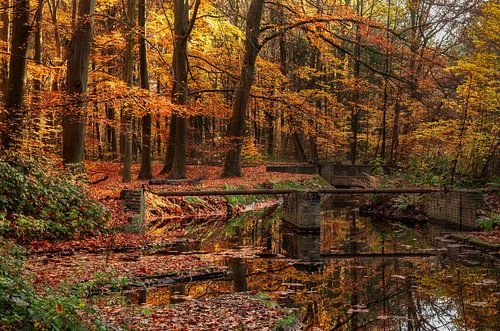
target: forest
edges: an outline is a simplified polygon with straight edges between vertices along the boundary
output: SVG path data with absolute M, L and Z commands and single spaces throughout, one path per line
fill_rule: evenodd
M 0 5 L 0 312 L 0 329 L 81 330 L 353 330 L 359 328 L 371 330 L 492 330 L 500 324 L 500 195 L 500 100 L 499 85 L 500 4 L 493 0 L 1 0 Z

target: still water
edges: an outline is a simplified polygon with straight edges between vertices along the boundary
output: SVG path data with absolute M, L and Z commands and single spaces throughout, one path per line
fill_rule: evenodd
M 360 217 L 356 209 L 337 207 L 330 205 L 321 212 L 321 228 L 315 233 L 300 233 L 282 223 L 280 208 L 244 214 L 223 222 L 214 222 L 211 229 L 200 232 L 193 231 L 193 238 L 182 250 L 202 252 L 215 263 L 227 266 L 228 276 L 222 279 L 178 284 L 161 288 L 151 288 L 140 296 L 149 304 L 172 304 L 186 300 L 219 295 L 236 291 L 248 291 L 271 297 L 282 306 L 291 308 L 302 323 L 305 330 L 500 330 L 500 290 L 499 283 L 500 265 L 497 259 L 474 248 L 446 238 L 447 229 L 431 225 L 409 227 L 399 223 Z

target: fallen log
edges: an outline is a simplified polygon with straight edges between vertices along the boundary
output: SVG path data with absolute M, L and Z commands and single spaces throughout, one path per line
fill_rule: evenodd
M 106 179 L 110 179 L 108 178 L 111 176 L 107 175 L 106 176 L 100 179 L 90 182 L 91 185 L 95 185 L 99 183 L 108 180 Z

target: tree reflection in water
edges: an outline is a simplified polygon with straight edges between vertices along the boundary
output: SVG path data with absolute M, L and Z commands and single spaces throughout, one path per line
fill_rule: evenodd
M 456 245 L 435 246 L 442 230 L 429 226 L 418 228 L 408 228 L 401 224 L 368 220 L 347 209 L 323 211 L 320 234 L 304 234 L 282 227 L 278 211 L 272 214 L 264 212 L 245 215 L 229 222 L 202 243 L 201 248 L 208 251 L 226 246 L 235 249 L 245 247 L 261 253 L 261 257 L 243 258 L 223 258 L 220 263 L 226 264 L 231 272 L 231 279 L 194 283 L 187 288 L 185 295 L 193 298 L 210 296 L 233 291 L 252 291 L 265 292 L 282 305 L 293 308 L 307 329 L 318 328 L 322 330 L 459 330 L 463 329 L 494 330 L 500 323 L 498 310 L 500 294 L 498 283 L 498 261 L 476 261 L 477 266 L 463 265 L 465 250 L 456 250 Z M 365 258 L 358 254 L 425 252 L 430 249 L 439 249 L 440 255 L 433 257 L 387 257 Z M 332 258 L 332 253 L 357 254 L 354 258 Z M 468 251 L 467 259 L 480 259 L 479 254 L 476 258 Z

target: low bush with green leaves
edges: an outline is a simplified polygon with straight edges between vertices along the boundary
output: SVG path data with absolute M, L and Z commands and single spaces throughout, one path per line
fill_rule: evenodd
M 447 158 L 427 155 L 422 157 L 409 159 L 407 166 L 402 169 L 405 176 L 405 181 L 413 185 L 430 185 L 437 186 L 450 184 L 450 180 L 449 176 L 451 167 L 450 162 Z
M 59 239 L 75 237 L 100 231 L 107 220 L 107 213 L 101 204 L 91 199 L 69 174 L 62 174 L 48 173 L 40 165 L 28 163 L 0 161 L 0 235 L 21 240 L 38 239 Z
M 480 217 L 477 221 L 478 225 L 481 229 L 485 231 L 489 231 L 495 228 L 496 227 L 500 226 L 500 215 L 495 213 L 496 212 L 487 211 L 485 214 Z
M 70 294 L 66 296 L 59 295 L 53 290 L 47 290 L 42 294 L 36 293 L 32 285 L 32 279 L 23 266 L 25 252 L 22 248 L 4 239 L 0 239 L 0 329 L 5 330 L 104 330 L 106 326 L 101 323 L 96 311 L 77 295 Z

